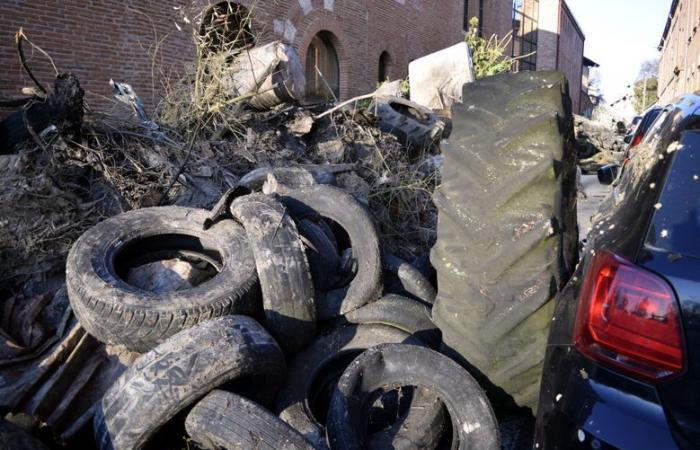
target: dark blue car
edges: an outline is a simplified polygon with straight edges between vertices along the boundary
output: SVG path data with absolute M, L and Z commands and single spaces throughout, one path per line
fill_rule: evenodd
M 542 449 L 649 449 L 700 448 L 700 95 L 689 95 L 663 109 L 615 183 L 613 189 L 596 216 L 577 270 L 558 300 L 550 334 L 541 389 L 534 447 Z

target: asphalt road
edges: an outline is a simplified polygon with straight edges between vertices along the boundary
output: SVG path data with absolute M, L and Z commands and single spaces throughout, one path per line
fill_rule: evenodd
M 587 198 L 578 197 L 578 214 L 579 238 L 584 239 L 587 235 L 591 226 L 590 219 L 592 215 L 596 213 L 603 200 L 611 190 L 611 186 L 602 185 L 598 182 L 597 175 L 581 175 L 581 183 Z

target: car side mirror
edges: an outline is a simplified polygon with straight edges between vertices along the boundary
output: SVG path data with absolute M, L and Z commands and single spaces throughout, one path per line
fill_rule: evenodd
M 625 135 L 624 140 L 623 138 L 624 143 L 628 144 L 632 141 L 633 135 L 632 133 Z
M 605 185 L 610 185 L 614 182 L 618 175 L 620 170 L 620 166 L 616 164 L 608 164 L 598 169 L 597 174 L 598 180 L 600 184 Z

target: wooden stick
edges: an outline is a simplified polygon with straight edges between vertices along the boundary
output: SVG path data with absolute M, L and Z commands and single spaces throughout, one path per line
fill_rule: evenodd
M 336 111 L 341 108 L 353 102 L 375 97 L 376 93 L 369 93 L 371 94 L 366 94 L 355 97 L 345 101 L 328 110 L 313 117 L 314 120 L 317 120 Z
M 28 75 L 38 88 L 42 92 L 46 94 L 47 92 L 46 88 L 42 85 L 32 72 L 26 60 L 22 47 L 22 42 L 26 37 L 23 32 L 22 27 L 15 35 L 15 40 L 21 64 Z

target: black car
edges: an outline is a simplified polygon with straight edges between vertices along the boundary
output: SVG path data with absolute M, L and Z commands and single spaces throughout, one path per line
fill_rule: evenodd
M 596 215 L 578 268 L 558 299 L 549 338 L 541 387 L 534 448 L 555 449 L 653 449 L 700 448 L 700 95 L 689 95 L 660 110 L 658 119 L 648 131 Z

